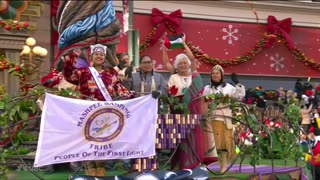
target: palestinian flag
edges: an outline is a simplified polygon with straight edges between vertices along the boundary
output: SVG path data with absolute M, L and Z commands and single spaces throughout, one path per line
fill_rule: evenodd
M 180 35 L 170 36 L 166 36 L 164 39 L 164 45 L 167 49 L 171 49 L 184 48 L 183 43 L 182 36 L 183 38 L 184 34 L 178 34 Z

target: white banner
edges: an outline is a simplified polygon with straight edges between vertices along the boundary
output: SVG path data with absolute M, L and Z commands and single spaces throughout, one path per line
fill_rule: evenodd
M 42 114 L 40 131 L 34 167 L 60 163 L 91 160 L 122 159 L 141 158 L 155 155 L 155 147 L 156 125 L 158 101 L 150 95 L 128 100 L 116 101 L 89 101 L 62 97 L 50 94 L 46 94 L 44 106 Z

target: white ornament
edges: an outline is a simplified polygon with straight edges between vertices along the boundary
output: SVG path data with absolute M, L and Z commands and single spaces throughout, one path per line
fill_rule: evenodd
M 162 64 L 158 64 L 156 67 L 156 62 L 155 61 L 153 62 L 154 66 L 154 70 L 162 69 L 163 67 L 163 65 Z
M 223 28 L 222 31 L 228 34 L 226 36 L 222 36 L 222 39 L 225 40 L 228 38 L 228 43 L 231 44 L 232 44 L 232 40 L 233 38 L 236 42 L 238 39 L 239 38 L 233 35 L 236 33 L 238 33 L 238 29 L 236 29 L 232 30 L 232 25 L 228 25 L 228 29 L 229 27 L 228 31 L 226 28 Z
M 271 63 L 270 66 L 271 68 L 275 68 L 275 71 L 278 71 L 276 72 L 280 71 L 280 67 L 282 70 L 285 66 L 286 65 L 282 64 L 285 59 L 284 57 L 280 57 L 278 53 L 276 53 L 275 56 L 271 56 L 270 59 L 270 60 L 274 62 L 275 63 Z

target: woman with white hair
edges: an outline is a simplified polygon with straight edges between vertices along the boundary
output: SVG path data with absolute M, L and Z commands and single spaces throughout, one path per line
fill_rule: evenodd
M 178 56 L 182 57 L 183 55 L 187 57 L 190 61 L 190 71 L 192 72 L 196 72 L 197 70 L 197 63 L 195 58 L 192 52 L 188 46 L 185 41 L 186 36 L 184 35 L 182 39 L 182 43 L 185 51 L 185 53 L 182 53 L 177 56 L 176 58 L 177 60 Z M 169 60 L 168 53 L 168 49 L 162 43 L 163 57 L 163 62 L 167 69 L 171 74 L 173 74 L 177 72 L 177 68 L 175 64 L 173 67 Z
M 189 59 L 184 53 L 177 55 L 175 60 L 174 63 L 174 68 L 176 69 L 176 73 L 171 75 L 168 82 L 169 92 L 171 96 L 179 97 L 180 101 L 180 103 L 183 102 L 183 98 L 184 94 L 191 84 L 192 82 L 192 77 L 191 73 L 190 66 L 191 63 Z M 173 156 L 171 163 L 171 168 L 175 170 L 180 169 L 191 169 L 199 165 L 199 162 L 191 157 L 186 154 L 188 153 L 184 153 L 183 149 L 185 149 L 189 148 L 188 143 L 183 141 L 179 144 L 179 146 L 177 150 Z M 174 108 L 175 105 L 170 105 L 171 113 L 176 114 L 181 114 L 185 112 L 183 112 Z M 194 146 L 191 148 L 195 148 Z M 188 162 L 190 163 L 185 163 Z
M 206 164 L 210 164 L 218 160 L 216 151 L 211 149 L 213 148 L 212 143 L 213 139 L 213 135 L 203 130 L 200 125 L 196 125 L 194 129 L 192 129 L 186 134 L 186 138 L 180 143 L 178 148 L 172 159 L 171 164 L 171 169 L 192 169 L 200 165 L 199 159 Z M 196 114 L 201 114 L 201 112 L 198 112 L 193 108 L 189 105 L 196 103 L 193 100 L 198 96 L 197 89 L 200 91 L 202 88 L 201 82 L 201 78 L 199 74 L 192 69 L 192 62 L 189 57 L 193 57 L 191 50 L 189 55 L 182 53 L 177 55 L 174 62 L 173 67 L 176 73 L 171 75 L 168 82 L 169 94 L 172 96 L 178 97 L 181 103 L 187 103 L 191 113 Z M 186 113 L 171 107 L 172 111 L 171 113 L 177 114 Z M 187 90 L 192 86 L 193 92 Z M 197 153 L 197 157 L 192 153 L 193 152 Z M 189 101 L 185 99 L 189 99 L 186 97 L 190 97 Z M 163 54 L 167 57 L 166 53 Z
M 192 82 L 191 70 L 190 68 L 191 62 L 188 57 L 184 54 L 183 53 L 178 55 L 177 55 L 175 60 L 174 63 L 174 68 L 175 68 L 177 73 L 170 76 L 168 83 L 169 91 L 171 88 L 170 94 L 176 96 L 183 96 L 184 93 L 191 84 Z M 172 89 L 176 89 L 176 91 L 172 91 Z

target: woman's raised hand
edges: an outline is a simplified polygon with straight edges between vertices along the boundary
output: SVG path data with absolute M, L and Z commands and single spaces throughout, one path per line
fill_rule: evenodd
M 78 56 L 81 54 L 82 50 L 79 48 L 77 48 L 73 50 L 73 53 Z
M 186 36 L 184 32 L 183 35 L 182 39 L 183 43 L 186 43 Z
M 164 43 L 164 40 L 167 35 L 167 34 L 165 31 L 161 39 L 160 40 L 160 50 L 164 50 L 167 51 L 169 50 L 165 47 Z

